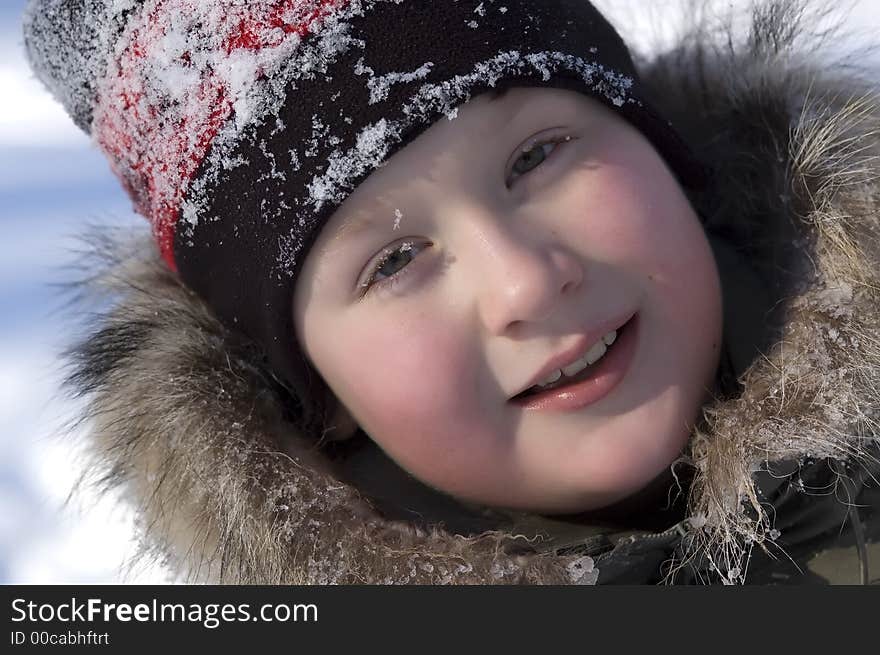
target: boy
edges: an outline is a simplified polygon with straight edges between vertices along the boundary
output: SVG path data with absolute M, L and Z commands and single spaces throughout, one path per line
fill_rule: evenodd
M 776 385 L 751 364 L 775 342 L 757 322 L 787 292 L 783 254 L 796 259 L 808 243 L 782 240 L 783 221 L 765 223 L 768 243 L 732 223 L 723 189 L 656 110 L 614 28 L 587 2 L 426 2 L 406 1 L 237 3 L 154 0 L 125 6 L 82 0 L 33 2 L 25 37 L 36 69 L 100 145 L 152 227 L 162 257 L 122 276 L 147 295 L 129 292 L 94 338 L 80 347 L 72 384 L 94 394 L 95 444 L 141 502 L 150 540 L 186 574 L 217 576 L 260 582 L 586 582 L 673 577 L 686 559 L 693 579 L 719 574 L 724 581 L 745 581 L 748 543 L 773 543 L 776 527 L 756 494 L 773 486 L 754 469 L 799 461 L 789 479 L 815 481 L 817 467 L 864 461 L 875 444 L 877 353 L 870 268 L 852 236 L 818 242 L 819 282 L 789 307 L 810 319 L 803 325 L 787 315 L 786 336 L 828 325 L 827 331 L 801 338 L 807 353 L 841 339 L 835 391 L 851 390 L 851 404 L 826 403 L 821 422 L 787 391 L 788 367 Z M 678 461 L 694 469 L 688 506 L 663 506 Z M 669 528 L 633 541 L 624 533 L 659 522 Z M 799 371 L 796 399 L 810 397 L 809 368 Z M 809 525 L 840 519 L 836 507 L 822 509 Z M 188 554 L 194 547 L 212 565 L 198 573 Z M 863 307 L 858 318 L 833 303 L 841 297 Z M 758 405 L 763 422 L 745 425 L 741 413 Z M 751 371 L 755 379 L 734 390 L 731 380 Z M 773 430 L 791 414 L 798 429 Z M 847 296 L 842 279 L 864 282 Z M 850 271 L 834 246 L 845 242 Z M 517 538 L 534 531 L 544 543 Z

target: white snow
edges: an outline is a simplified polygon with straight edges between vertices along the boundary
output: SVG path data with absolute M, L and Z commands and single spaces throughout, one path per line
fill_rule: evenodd
M 370 91 L 370 97 L 369 104 L 374 104 L 387 98 L 390 88 L 393 84 L 410 82 L 420 79 L 424 79 L 429 73 L 434 64 L 430 62 L 425 63 L 413 71 L 404 73 L 396 72 L 389 73 L 381 76 L 375 76 L 374 70 L 364 64 L 363 57 L 357 63 L 354 70 L 355 74 L 360 75 L 367 74 L 369 77 L 367 85 Z

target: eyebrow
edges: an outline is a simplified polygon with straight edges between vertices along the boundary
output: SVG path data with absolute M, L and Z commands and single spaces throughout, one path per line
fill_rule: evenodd
M 368 213 L 365 216 L 359 219 L 347 221 L 338 229 L 333 237 L 330 241 L 330 245 L 336 245 L 345 237 L 351 237 L 360 233 L 366 229 L 373 227 L 377 220 L 372 214 Z M 493 103 L 504 98 L 510 89 L 510 87 L 493 87 L 484 92 L 489 98 L 489 102 Z

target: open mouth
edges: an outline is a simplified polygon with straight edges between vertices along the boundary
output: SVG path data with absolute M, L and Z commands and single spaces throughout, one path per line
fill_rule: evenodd
M 623 340 L 623 336 L 628 333 L 631 325 L 635 320 L 636 314 L 616 330 L 616 337 L 612 344 L 606 346 L 606 352 L 595 362 L 573 376 L 567 376 L 563 373 L 558 381 L 544 386 L 535 385 L 515 396 L 510 401 L 516 401 L 551 392 L 587 381 L 597 376 L 605 367 L 609 361 L 613 361 L 612 355 Z

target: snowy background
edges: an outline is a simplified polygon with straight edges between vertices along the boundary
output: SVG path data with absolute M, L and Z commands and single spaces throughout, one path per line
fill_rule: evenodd
M 74 414 L 75 404 L 58 393 L 58 355 L 76 327 L 61 312 L 62 298 L 53 284 L 65 279 L 64 265 L 71 260 L 72 235 L 86 220 L 141 225 L 104 159 L 26 69 L 18 21 L 26 0 L 4 0 L 0 5 L 0 172 L 0 430 L 0 583 L 159 583 L 168 581 L 167 573 L 155 565 L 127 569 L 124 563 L 135 551 L 130 513 L 111 499 L 98 500 L 87 492 L 66 501 L 77 476 L 77 433 L 60 436 L 64 423 Z M 658 19 L 668 20 L 670 6 L 679 5 L 681 0 L 596 0 L 628 41 L 644 50 L 663 46 L 665 31 L 657 32 Z M 849 0 L 849 24 L 859 31 L 852 38 L 866 44 L 880 26 L 880 4 L 873 0 Z M 720 7 L 745 3 L 717 2 Z
M 141 224 L 104 159 L 30 73 L 24 59 L 19 19 L 26 0 L 1 0 L 0 5 L 0 175 L 0 449 L 0 583 L 66 583 L 163 582 L 167 576 L 158 568 L 123 569 L 123 564 L 133 552 L 131 516 L 115 502 L 100 501 L 87 493 L 65 503 L 77 476 L 77 435 L 58 436 L 76 405 L 58 393 L 58 354 L 75 328 L 60 312 L 63 298 L 53 284 L 65 278 L 64 264 L 70 261 L 71 236 L 85 220 Z

